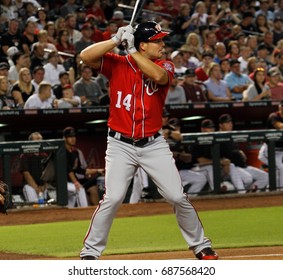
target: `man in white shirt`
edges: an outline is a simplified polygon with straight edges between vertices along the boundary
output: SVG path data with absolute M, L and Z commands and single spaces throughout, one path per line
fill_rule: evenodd
M 49 53 L 48 58 L 48 63 L 45 65 L 44 66 L 45 73 L 44 78 L 44 80 L 48 82 L 53 86 L 57 84 L 60 84 L 59 75 L 61 72 L 65 72 L 66 70 L 63 65 L 59 64 L 59 56 L 57 52 L 55 51 L 53 51 Z
M 47 109 L 52 108 L 51 100 L 51 84 L 43 81 L 44 82 L 41 82 L 39 86 L 38 93 L 30 96 L 25 103 L 24 108 L 25 109 Z

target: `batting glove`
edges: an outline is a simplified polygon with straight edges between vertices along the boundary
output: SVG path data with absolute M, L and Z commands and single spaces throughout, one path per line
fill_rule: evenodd
M 126 32 L 130 32 L 128 33 L 133 34 L 134 30 L 134 28 L 132 26 L 128 25 L 129 26 L 124 26 L 119 28 L 116 34 L 111 38 L 115 43 L 117 46 L 121 44 L 122 40 L 122 35 Z
M 126 49 L 129 54 L 131 54 L 137 52 L 137 51 L 134 45 L 134 35 L 130 33 L 126 32 L 122 35 L 122 41 L 125 42 L 126 42 Z

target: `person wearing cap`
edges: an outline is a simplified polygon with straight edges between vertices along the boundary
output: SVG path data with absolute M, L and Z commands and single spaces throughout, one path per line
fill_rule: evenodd
M 22 46 L 23 50 L 26 55 L 30 55 L 31 51 L 31 47 L 34 43 L 38 41 L 36 34 L 37 27 L 37 23 L 38 19 L 33 16 L 32 16 L 28 18 L 25 24 L 22 40 Z
M 130 26 L 120 27 L 116 35 L 108 40 L 94 44 L 81 52 L 82 61 L 105 75 L 109 79 L 110 89 L 110 98 L 106 158 L 105 179 L 107 183 L 107 190 L 93 217 L 80 254 L 81 260 L 95 260 L 99 258 L 106 246 L 110 229 L 117 210 L 122 203 L 130 183 L 138 167 L 143 168 L 157 186 L 161 195 L 171 203 L 174 207 L 178 224 L 187 243 L 198 259 L 210 260 L 218 259 L 218 255 L 212 248 L 211 241 L 205 237 L 203 228 L 196 212 L 187 197 L 183 192 L 183 186 L 168 143 L 161 135 L 162 131 L 162 117 L 165 100 L 170 84 L 174 76 L 174 64 L 170 61 L 161 59 L 165 45 L 163 38 L 168 35 L 157 22 L 150 21 L 141 23 L 134 27 Z M 120 45 L 124 42 L 127 55 L 123 56 L 109 52 L 114 48 Z
M 60 84 L 59 75 L 61 72 L 65 72 L 66 71 L 63 65 L 61 64 L 59 64 L 60 58 L 57 51 L 53 51 L 48 54 L 48 64 L 47 62 L 44 66 L 45 73 L 44 78 L 45 81 L 49 82 L 53 86 L 57 84 Z
M 260 67 L 262 68 L 256 68 L 254 72 L 254 76 L 253 77 L 254 83 L 249 85 L 247 89 L 243 92 L 243 101 L 251 101 L 268 100 L 270 99 L 271 93 L 269 86 L 266 83 L 266 72 L 265 68 Z
M 253 82 L 246 74 L 242 74 L 240 68 L 240 63 L 241 62 L 236 59 L 232 59 L 230 62 L 231 72 L 226 75 L 224 79 L 228 85 L 233 97 L 237 100 L 239 101 L 243 99 L 243 91 L 247 89 L 250 84 L 253 84 Z
M 183 53 L 179 52 L 181 51 L 175 50 L 177 51 L 173 51 L 170 56 L 171 60 L 172 61 L 174 65 L 175 73 L 179 74 L 183 74 L 186 70 L 187 69 L 184 65 L 183 67 Z
M 92 39 L 93 30 L 92 26 L 88 23 L 84 23 L 81 28 L 81 33 L 82 35 L 81 39 L 77 41 L 74 45 L 75 51 L 76 53 L 80 53 L 83 49 L 93 44 L 94 42 Z
M 99 201 L 99 196 L 97 182 L 97 177 L 104 173 L 104 169 L 100 169 L 88 168 L 88 166 L 83 153 L 76 145 L 77 141 L 77 133 L 73 127 L 67 127 L 63 129 L 63 138 L 65 143 L 66 153 L 67 177 L 68 199 L 68 207 L 86 207 L 90 204 L 91 205 L 98 205 Z M 87 194 L 89 198 L 89 202 L 88 204 Z
M 195 165 L 195 167 L 191 170 L 203 173 L 206 177 L 211 190 L 214 191 L 213 172 L 213 163 L 211 151 L 211 144 L 203 145 L 193 144 L 191 148 L 192 154 L 192 160 Z M 220 153 L 221 178 L 222 181 L 226 181 L 229 179 L 232 183 L 235 189 L 240 193 L 245 193 L 245 189 L 244 185 L 234 164 L 222 154 Z M 206 133 L 213 133 L 215 130 L 215 125 L 212 119 L 204 119 L 200 125 L 201 132 Z M 224 192 L 226 192 L 226 189 L 220 189 Z
M 209 79 L 204 82 L 205 87 L 206 85 L 207 91 L 207 96 L 209 101 L 218 102 L 225 102 L 232 101 L 232 95 L 230 91 L 226 82 L 222 79 L 222 75 L 220 65 L 215 62 L 211 62 L 210 66 L 208 74 L 209 74 Z
M 207 100 L 206 91 L 205 87 L 202 83 L 198 82 L 197 84 L 196 79 L 195 68 L 189 68 L 185 71 L 183 80 L 180 84 L 184 89 L 186 97 L 186 101 L 189 103 L 196 102 L 206 102 Z
M 240 149 L 238 142 L 222 142 L 220 146 L 221 153 L 233 163 L 236 167 L 247 192 L 255 192 L 259 190 L 264 191 L 268 183 L 268 173 L 254 166 L 248 165 L 247 160 L 247 156 L 244 151 Z M 233 120 L 230 114 L 221 114 L 218 119 L 219 131 L 228 132 L 233 130 Z
M 283 98 L 283 83 L 281 82 L 280 81 L 280 73 L 276 67 L 273 67 L 269 69 L 267 73 L 268 80 L 267 85 L 270 89 L 271 94 L 270 99 L 275 100 L 282 100 Z
M 253 23 L 254 17 L 253 11 L 247 10 L 245 12 L 244 10 L 242 17 L 242 21 L 238 24 L 240 25 L 243 32 L 246 33 L 254 33 L 256 31 Z
M 20 155 L 20 171 L 23 176 L 23 194 L 27 202 L 37 203 L 39 199 L 39 193 L 43 193 L 45 200 L 47 200 L 48 194 L 48 184 L 41 179 L 42 172 L 43 168 L 43 161 L 47 159 L 48 154 L 44 152 L 39 153 L 23 154 Z M 44 138 L 41 133 L 37 131 L 33 131 L 28 137 L 28 141 L 40 141 Z
M 183 54 L 183 66 L 187 68 L 196 68 L 200 66 L 200 62 L 196 56 L 194 54 L 195 52 L 193 48 L 187 44 L 183 44 L 178 51 Z

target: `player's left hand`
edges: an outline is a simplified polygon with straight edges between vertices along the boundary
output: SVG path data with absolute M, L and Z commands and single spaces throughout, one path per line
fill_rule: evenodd
M 122 41 L 124 42 L 125 40 L 126 44 L 126 49 L 129 54 L 131 54 L 137 52 L 137 51 L 134 45 L 134 35 L 129 32 L 125 32 L 122 36 Z

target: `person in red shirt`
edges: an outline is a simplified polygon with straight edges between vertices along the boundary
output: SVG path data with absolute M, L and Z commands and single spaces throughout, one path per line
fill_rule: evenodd
M 213 60 L 214 55 L 213 54 L 212 52 L 204 52 L 202 55 L 202 64 L 200 67 L 196 68 L 195 72 L 197 79 L 197 80 L 201 81 L 205 81 L 209 79 L 209 77 L 208 73 L 210 64 Z
M 83 50 L 80 57 L 84 63 L 96 69 L 109 79 L 110 89 L 110 115 L 108 121 L 108 142 L 106 156 L 105 180 L 107 187 L 104 195 L 93 215 L 89 229 L 84 240 L 84 246 L 80 254 L 81 260 L 95 260 L 99 258 L 106 245 L 110 229 L 116 212 L 123 201 L 130 183 L 138 167 L 142 168 L 151 178 L 158 188 L 160 194 L 172 204 L 183 236 L 187 243 L 198 259 L 211 260 L 217 259 L 218 255 L 211 249 L 211 241 L 204 236 L 204 230 L 196 212 L 183 190 L 183 186 L 168 143 L 162 135 L 162 117 L 165 100 L 169 87 L 174 75 L 174 67 L 172 62 L 160 59 L 164 50 L 165 44 L 162 39 L 169 34 L 161 30 L 161 26 L 153 21 L 139 23 L 134 30 L 132 26 L 121 27 L 113 38 L 93 45 Z M 109 51 L 118 46 L 125 41 L 128 55 L 122 56 Z

